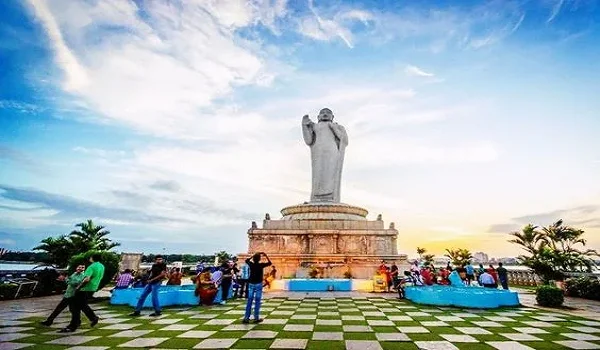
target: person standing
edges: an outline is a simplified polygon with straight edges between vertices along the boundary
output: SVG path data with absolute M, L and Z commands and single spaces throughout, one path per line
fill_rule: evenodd
M 70 299 L 69 307 L 71 314 L 71 319 L 69 325 L 58 332 L 65 333 L 73 332 L 81 325 L 81 312 L 83 312 L 90 321 L 90 326 L 93 327 L 98 323 L 99 318 L 90 307 L 88 303 L 89 300 L 98 289 L 101 281 L 104 275 L 105 267 L 100 261 L 101 259 L 101 254 L 94 254 L 89 258 L 91 263 L 84 272 L 84 277 L 80 284 L 76 288 L 75 295 Z
M 467 264 L 465 268 L 466 272 L 466 278 L 469 286 L 473 281 L 475 276 L 475 272 L 473 267 L 470 262 L 469 264 Z
M 399 271 L 397 266 L 395 262 L 392 262 L 391 269 L 390 268 L 392 280 L 392 287 L 393 285 L 394 289 L 397 284 L 399 277 Z
M 242 322 L 246 324 L 249 323 L 250 314 L 252 310 L 252 305 L 254 301 L 254 323 L 259 323 L 263 321 L 259 316 L 260 314 L 260 306 L 262 297 L 264 268 L 273 265 L 269 258 L 263 251 L 259 253 L 255 253 L 251 258 L 246 259 L 246 264 L 248 264 L 250 271 L 248 282 L 248 289 L 249 287 L 248 298 L 244 318 Z M 267 259 L 267 263 L 261 263 L 261 256 L 263 256 Z
M 508 273 L 507 269 L 503 267 L 503 263 L 500 262 L 497 269 L 496 270 L 498 277 L 498 279 L 504 290 L 508 290 Z
M 238 280 L 240 287 L 238 291 L 238 297 L 243 298 L 247 298 L 248 292 L 248 284 L 249 272 L 250 272 L 248 264 L 244 262 L 244 263 L 241 268 L 240 274 L 240 278 Z
M 143 305 L 148 295 L 152 294 L 152 305 L 155 312 L 149 315 L 154 317 L 161 315 L 161 309 L 158 296 L 160 287 L 164 278 L 167 276 L 167 267 L 161 255 L 157 255 L 155 258 L 155 262 L 150 269 L 150 275 L 149 277 L 135 309 L 129 316 L 140 316 Z
M 488 270 L 487 268 L 487 272 L 494 278 L 496 289 L 498 285 L 498 276 L 496 270 L 493 266 L 494 265 L 490 264 Z
M 81 284 L 84 278 L 85 277 L 83 273 L 85 269 L 85 265 L 81 264 L 82 265 L 77 266 L 76 270 L 71 276 L 66 279 L 67 287 L 63 297 L 52 313 L 48 317 L 48 318 L 40 323 L 45 326 L 51 326 L 54 320 L 64 309 L 68 307 L 70 303 L 76 292 L 76 287 Z
M 221 270 L 223 274 L 220 285 L 221 285 L 221 304 L 225 304 L 229 296 L 229 292 L 231 288 L 232 284 L 233 276 L 238 271 L 234 267 L 233 261 L 229 261 L 225 262 L 221 265 Z
M 181 280 L 183 275 L 180 268 L 174 268 L 169 276 L 167 283 L 167 285 L 181 285 L 182 281 Z

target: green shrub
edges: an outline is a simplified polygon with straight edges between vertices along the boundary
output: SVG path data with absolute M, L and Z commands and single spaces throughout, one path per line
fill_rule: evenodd
M 10 283 L 1 283 L 0 286 L 0 300 L 7 300 L 14 299 L 15 293 L 17 292 L 18 286 L 18 285 Z
M 554 307 L 558 307 L 562 305 L 564 301 L 564 296 L 562 290 L 553 286 L 547 285 L 542 285 L 537 288 L 536 293 L 536 300 L 539 306 Z
M 76 255 L 77 256 L 72 257 L 69 263 L 69 275 L 73 273 L 78 265 L 83 264 L 87 266 L 90 265 L 89 261 L 91 256 L 97 253 L 101 255 L 101 263 L 105 266 L 105 270 L 104 275 L 101 281 L 99 286 L 99 290 L 101 289 L 109 283 L 119 271 L 118 271 L 120 259 L 119 255 L 113 252 L 105 251 L 88 251 L 88 252 Z
M 34 292 L 34 296 L 46 296 L 54 294 L 54 293 L 63 291 L 66 287 L 66 283 L 63 281 L 58 281 L 59 273 L 55 269 L 47 268 L 42 270 L 37 273 L 35 278 L 38 282 L 38 283 Z
M 600 281 L 596 278 L 583 276 L 581 277 L 568 279 L 565 283 L 565 290 L 567 296 L 578 297 L 595 300 L 600 300 Z

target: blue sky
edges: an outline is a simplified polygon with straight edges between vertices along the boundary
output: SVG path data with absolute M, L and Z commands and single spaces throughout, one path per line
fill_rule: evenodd
M 517 249 L 506 242 L 507 233 L 530 222 L 543 226 L 561 218 L 585 231 L 591 248 L 600 248 L 600 98 L 600 3 L 582 0 L 496 1 L 232 1 L 11 1 L 1 2 L 0 20 L 0 245 L 12 250 L 29 249 L 46 236 L 69 232 L 74 224 L 90 217 L 109 228 L 124 251 L 208 253 L 223 249 L 238 253 L 247 250 L 246 230 L 268 212 L 277 218 L 280 208 L 307 200 L 310 194 L 310 152 L 301 139 L 300 118 L 328 106 L 348 132 L 350 140 L 343 174 L 342 201 L 369 209 L 372 220 L 380 212 L 399 229 L 399 251 L 413 255 L 417 245 L 439 253 L 445 248 L 464 247 L 498 256 L 517 255 Z

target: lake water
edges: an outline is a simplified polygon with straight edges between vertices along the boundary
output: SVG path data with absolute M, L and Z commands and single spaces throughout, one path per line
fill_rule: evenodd
M 1 270 L 20 271 L 28 271 L 33 269 L 35 267 L 40 265 L 38 264 L 33 263 L 35 264 L 26 263 L 28 264 L 22 263 L 24 264 L 12 263 L 0 263 L 0 272 Z

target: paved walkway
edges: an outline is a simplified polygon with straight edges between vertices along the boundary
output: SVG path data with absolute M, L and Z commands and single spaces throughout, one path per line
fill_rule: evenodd
M 535 298 L 535 292 L 530 290 L 514 288 L 519 294 L 519 298 L 522 305 L 528 307 L 534 307 L 555 312 L 592 319 L 600 319 L 600 302 L 578 298 L 565 297 L 564 309 L 538 307 Z M 309 292 L 269 291 L 264 294 L 264 299 L 277 298 L 299 299 L 310 298 L 320 298 L 325 299 L 344 298 L 373 297 L 389 299 L 393 299 L 397 298 L 397 293 L 379 293 L 359 292 L 355 291 L 349 292 Z M 34 314 L 47 312 L 52 310 L 62 297 L 56 296 L 24 299 L 4 301 L 0 301 L 0 320 L 2 316 L 8 313 L 20 312 Z M 97 296 L 106 297 L 111 295 L 107 292 L 103 291 L 97 294 Z
M 565 297 L 564 308 L 562 309 L 541 307 L 537 305 L 535 291 L 523 289 L 514 288 L 514 290 L 518 291 L 521 304 L 528 307 L 535 307 L 546 310 L 592 319 L 598 319 L 600 316 L 600 301 L 589 300 L 580 298 Z

